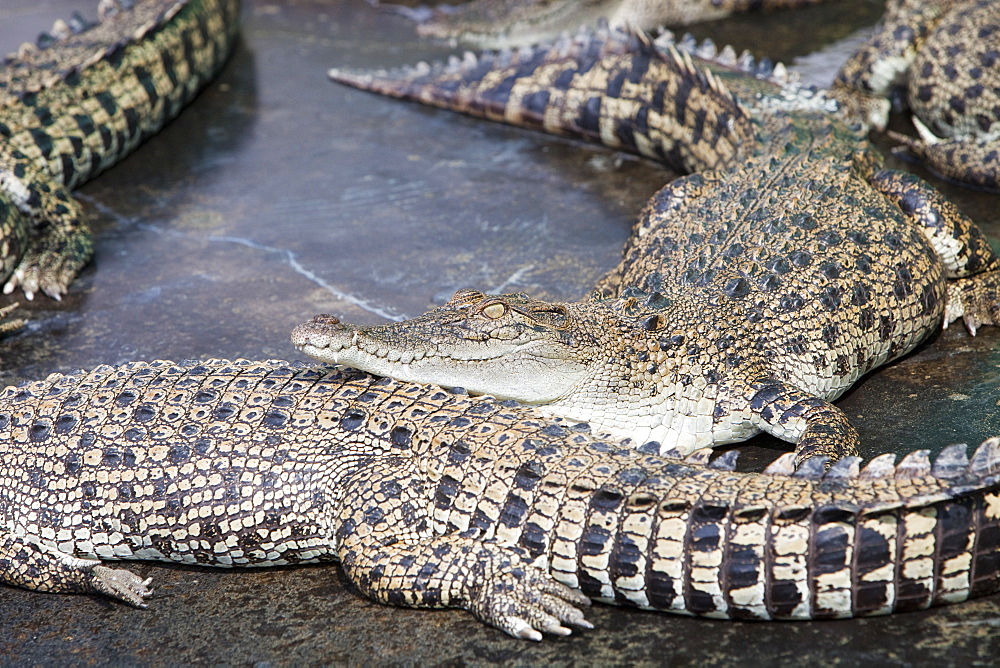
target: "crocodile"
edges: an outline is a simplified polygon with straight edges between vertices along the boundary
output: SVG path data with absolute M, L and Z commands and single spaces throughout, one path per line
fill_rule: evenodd
M 533 43 L 568 30 L 575 30 L 584 25 L 595 25 L 602 20 L 613 26 L 652 30 L 668 26 L 685 26 L 700 22 L 720 19 L 739 12 L 796 8 L 820 3 L 825 0 L 474 0 L 457 5 L 422 6 L 414 8 L 368 0 L 372 3 L 407 17 L 417 23 L 417 32 L 420 36 L 473 43 L 481 47 L 518 46 Z
M 665 37 L 654 43 L 641 35 L 607 30 L 584 33 L 526 50 L 469 56 L 446 63 L 375 72 L 330 71 L 336 81 L 373 91 L 633 151 L 689 173 L 656 192 L 638 218 L 619 265 L 597 284 L 592 297 L 576 303 L 548 302 L 517 294 L 487 295 L 474 290 L 460 290 L 449 303 L 412 320 L 360 328 L 323 315 L 298 327 L 292 343 L 311 357 L 409 381 L 437 383 L 538 405 L 544 412 L 590 423 L 598 431 L 687 453 L 703 447 L 739 441 L 763 431 L 796 444 L 797 461 L 855 454 L 859 436 L 844 413 L 830 403 L 865 373 L 908 352 L 949 322 L 962 317 L 970 332 L 1000 321 L 1000 263 L 982 232 L 937 191 L 915 176 L 883 168 L 880 154 L 868 143 L 864 125 L 845 125 L 830 97 L 785 83 L 784 68 L 760 64 L 708 42 L 683 49 Z
M 1000 189 L 1000 4 L 990 0 L 889 0 L 883 19 L 868 42 L 845 63 L 836 76 L 833 92 L 839 97 L 888 98 L 897 87 L 905 87 L 906 98 L 919 139 L 896 133 L 889 134 L 925 163 L 930 170 L 947 179 L 993 190 Z M 874 124 L 883 129 L 888 119 L 884 113 Z
M 39 291 L 58 299 L 92 255 L 92 241 L 85 211 L 69 192 L 123 158 L 172 119 L 221 69 L 234 45 L 239 6 L 236 0 L 100 0 L 97 22 L 88 21 L 78 14 L 69 21 L 57 21 L 52 30 L 5 59 L 0 68 L 0 279 L 7 295 L 19 287 L 29 300 Z M 0 333 L 16 328 L 17 320 L 0 323 Z
M 760 473 L 734 473 L 736 450 L 710 462 L 705 449 L 685 459 L 665 457 L 597 438 L 582 425 L 543 416 L 531 407 L 345 370 L 279 362 L 211 360 L 200 362 L 136 362 L 32 382 L 0 391 L 0 582 L 39 591 L 100 594 L 141 607 L 151 594 L 150 581 L 106 562 L 118 560 L 154 560 L 230 568 L 338 561 L 357 590 L 380 602 L 405 606 L 461 608 L 516 637 L 531 639 L 590 627 L 581 610 L 590 600 L 705 617 L 744 619 L 826 619 L 914 610 L 993 593 L 1000 587 L 1000 438 L 987 439 L 968 459 L 966 445 L 946 446 L 932 464 L 925 449 L 913 452 L 896 464 L 894 455 L 879 456 L 860 469 L 858 457 L 844 458 L 827 471 L 818 461 L 793 473 L 787 465 Z

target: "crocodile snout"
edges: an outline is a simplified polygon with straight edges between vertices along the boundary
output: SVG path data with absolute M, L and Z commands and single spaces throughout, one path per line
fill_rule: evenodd
M 291 333 L 291 343 L 297 348 L 301 350 L 306 346 L 319 349 L 342 348 L 351 342 L 352 337 L 349 333 L 354 331 L 355 327 L 341 322 L 337 317 L 326 314 L 321 314 L 315 316 L 308 321 L 297 326 Z

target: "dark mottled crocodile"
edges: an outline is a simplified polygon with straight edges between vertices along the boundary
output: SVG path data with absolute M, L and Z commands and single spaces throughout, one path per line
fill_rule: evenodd
M 845 415 L 830 402 L 868 371 L 909 351 L 946 323 L 962 316 L 970 331 L 1000 320 L 1000 263 L 983 234 L 947 200 L 917 177 L 885 169 L 859 127 L 848 127 L 835 118 L 836 107 L 826 97 L 772 81 L 782 77 L 707 43 L 692 53 L 614 32 L 579 35 L 533 49 L 471 57 L 438 66 L 422 65 L 393 72 L 331 72 L 336 80 L 366 89 L 630 150 L 695 174 L 675 180 L 655 195 L 640 216 L 620 265 L 597 285 L 598 296 L 579 303 L 549 303 L 518 295 L 492 296 L 465 290 L 444 306 L 408 322 L 360 328 L 323 316 L 297 329 L 292 341 L 308 355 L 408 381 L 437 383 L 541 405 L 543 411 L 590 423 L 596 430 L 682 452 L 745 439 L 761 430 L 797 444 L 798 463 L 815 456 L 838 457 L 855 452 L 858 436 Z
M 0 68 L 0 282 L 6 281 L 5 294 L 19 286 L 29 300 L 38 290 L 58 299 L 91 255 L 92 244 L 85 213 L 69 192 L 125 156 L 174 117 L 221 68 L 232 48 L 237 24 L 238 0 L 100 0 L 98 22 L 90 23 L 77 14 L 70 22 L 58 21 L 51 34 L 45 33 L 35 45 L 25 44 L 18 53 L 7 57 Z
M 1000 189 L 1000 4 L 994 0 L 889 0 L 883 19 L 869 42 L 848 60 L 837 75 L 836 88 L 849 99 L 851 90 L 869 96 L 887 98 L 896 87 L 904 87 L 919 139 L 891 133 L 934 171 L 945 178 L 981 187 Z M 887 119 L 883 116 L 876 124 L 884 127 Z
M 594 600 L 693 615 L 741 619 L 835 618 L 913 610 L 987 594 L 1000 588 L 1000 439 L 988 439 L 968 460 L 965 445 L 946 447 L 932 465 L 923 449 L 894 464 L 894 455 L 879 456 L 859 472 L 857 457 L 787 475 L 732 473 L 735 451 L 709 465 L 705 450 L 683 462 L 597 440 L 581 428 L 490 397 L 476 398 L 351 371 L 240 361 L 186 362 L 131 363 L 27 384 L 0 392 L 0 582 L 42 591 L 100 593 L 140 606 L 150 594 L 149 581 L 103 563 L 109 560 L 142 559 L 225 567 L 263 566 L 339 560 L 357 589 L 382 602 L 409 606 L 462 608 L 517 637 L 541 639 L 541 632 L 568 634 L 570 625 L 589 627 L 578 607 Z
M 483 47 L 512 46 L 530 44 L 585 25 L 594 25 L 603 20 L 612 26 L 651 30 L 666 26 L 683 26 L 722 18 L 737 12 L 783 9 L 817 4 L 825 0 L 473 0 L 462 4 L 413 7 L 371 2 L 404 15 L 417 22 L 417 31 L 421 36 L 471 42 Z

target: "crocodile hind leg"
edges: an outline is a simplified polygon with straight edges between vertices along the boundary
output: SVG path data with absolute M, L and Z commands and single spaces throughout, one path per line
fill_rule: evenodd
M 543 632 L 567 636 L 571 631 L 564 624 L 592 628 L 577 606 L 589 605 L 589 599 L 553 579 L 545 569 L 535 564 L 524 549 L 477 538 L 469 532 L 440 535 L 433 533 L 426 509 L 432 502 L 433 489 L 423 489 L 422 475 L 407 467 L 379 462 L 343 492 L 342 498 L 351 500 L 342 510 L 336 543 L 345 572 L 363 593 L 383 603 L 416 607 L 455 607 L 469 610 L 479 619 L 516 637 L 540 641 Z
M 99 561 L 78 558 L 37 541 L 8 531 L 0 530 L 0 582 L 37 591 L 57 593 L 79 593 L 102 594 L 139 607 L 145 607 L 144 598 L 150 595 L 149 582 L 125 570 L 108 568 Z
M 751 413 L 751 422 L 760 429 L 778 438 L 795 443 L 795 462 L 796 468 L 812 458 L 828 458 L 830 462 L 857 454 L 860 438 L 843 411 L 827 401 L 787 383 L 772 379 L 765 379 L 750 385 L 749 405 Z
M 30 221 L 27 248 L 2 290 L 8 295 L 19 285 L 29 300 L 38 290 L 58 300 L 75 276 L 89 260 L 93 251 L 91 235 L 81 206 L 70 194 L 69 190 L 57 182 L 19 150 L 0 150 L 0 190 L 19 212 Z M 5 220 L 2 229 L 5 233 L 18 222 Z M 8 211 L 5 217 L 19 214 Z
M 996 189 L 1000 188 L 1000 136 L 993 138 L 938 138 L 916 117 L 913 122 L 920 135 L 920 140 L 894 132 L 888 132 L 889 136 L 922 161 L 927 168 L 943 178 L 985 188 Z
M 970 333 L 974 335 L 979 326 L 1000 324 L 1000 262 L 982 231 L 952 203 L 946 199 L 936 190 L 914 175 L 891 170 L 882 170 L 871 178 L 872 185 L 898 206 L 906 217 L 921 228 L 944 265 L 948 281 L 944 312 L 943 326 L 961 317 Z

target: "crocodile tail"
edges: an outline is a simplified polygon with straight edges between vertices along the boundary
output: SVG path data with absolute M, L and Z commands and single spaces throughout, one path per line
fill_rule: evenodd
M 660 47 L 643 34 L 609 29 L 604 26 L 533 47 L 452 57 L 448 62 L 410 66 L 390 71 L 330 70 L 331 79 L 354 87 L 509 124 L 592 141 L 652 158 L 680 171 L 700 171 L 718 166 L 734 159 L 741 147 L 752 146 L 754 129 L 742 106 L 713 73 L 696 65 L 691 55 L 668 44 Z
M 922 609 L 988 594 L 1000 590 L 1000 438 L 988 439 L 968 458 L 965 444 L 946 446 L 932 463 L 926 450 L 913 451 L 896 463 L 894 454 L 880 455 L 861 469 L 856 458 L 845 458 L 828 469 L 820 460 L 787 474 L 787 481 L 815 480 L 814 499 L 807 509 L 794 503 L 782 504 L 757 521 L 768 537 L 758 563 L 760 597 L 749 608 L 734 604 L 728 615 L 778 619 L 827 618 L 874 615 Z M 753 506 L 735 511 L 728 529 L 730 555 L 747 555 L 737 536 L 751 534 Z M 722 582 L 733 583 L 746 574 L 747 564 L 734 559 L 719 571 Z M 753 587 L 727 591 L 729 605 L 752 599 Z
M 40 35 L 35 44 L 25 43 L 17 52 L 6 56 L 0 68 L 0 114 L 11 133 L 8 143 L 31 155 L 40 152 L 55 179 L 72 189 L 117 161 L 179 113 L 182 107 L 222 68 L 235 42 L 239 0 L 100 0 L 97 21 L 91 21 L 76 13 L 67 21 L 57 20 L 51 30 Z M 35 105 L 44 106 L 52 118 L 33 118 Z M 128 98 L 117 99 L 111 81 L 119 85 L 117 90 L 136 91 Z M 76 120 L 60 123 L 60 116 Z M 60 134 L 53 129 L 70 128 Z
M 791 456 L 765 474 L 730 473 L 732 457 L 706 465 L 708 449 L 667 465 L 657 456 L 641 463 L 639 470 L 655 472 L 632 489 L 622 486 L 623 475 L 586 490 L 578 484 L 563 502 L 565 519 L 550 550 L 550 567 L 556 578 L 597 600 L 707 617 L 741 619 L 824 619 L 886 614 L 956 602 L 1000 591 L 1000 437 L 986 440 L 969 459 L 965 445 L 948 446 L 932 462 L 926 450 L 916 451 L 895 464 L 895 455 L 882 455 L 861 468 L 857 457 L 844 458 L 827 469 L 823 461 L 811 460 L 797 470 L 790 468 Z

